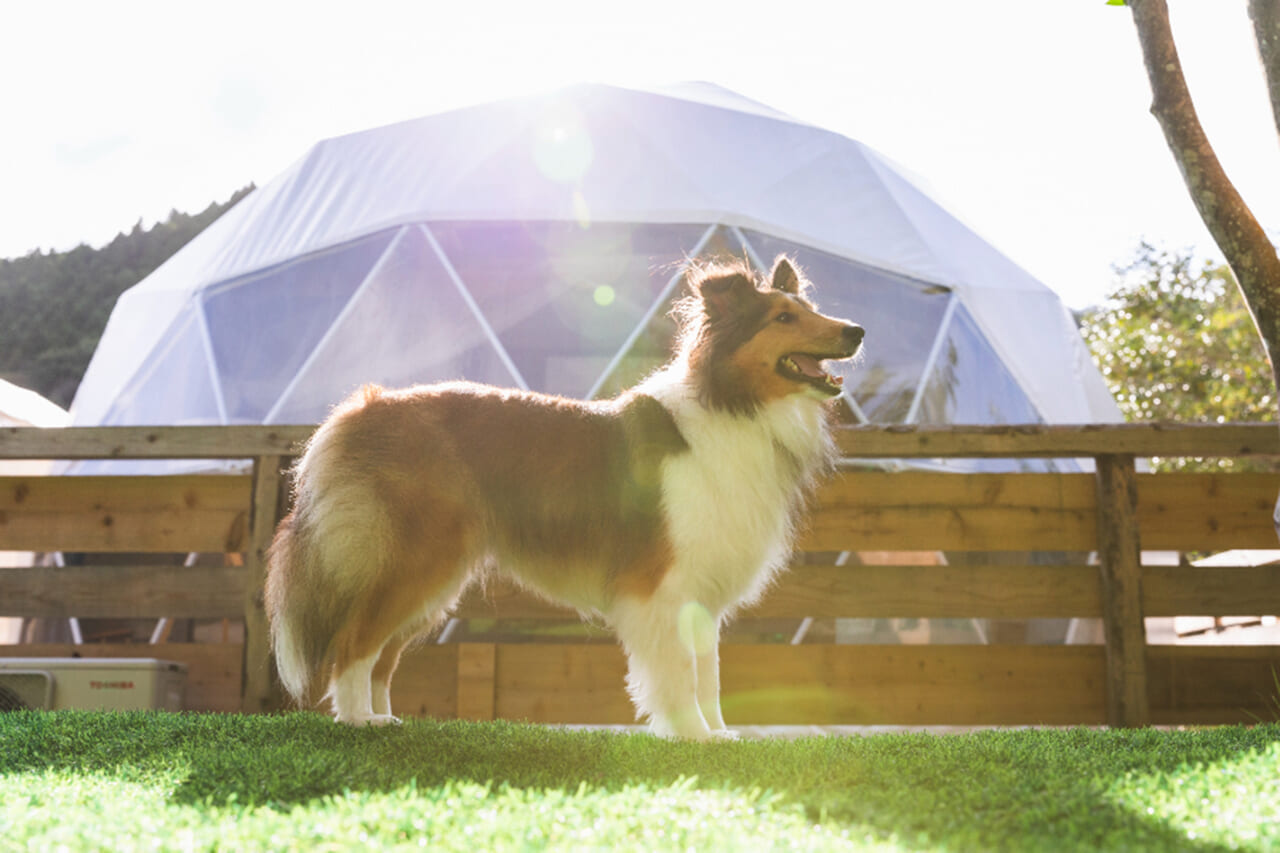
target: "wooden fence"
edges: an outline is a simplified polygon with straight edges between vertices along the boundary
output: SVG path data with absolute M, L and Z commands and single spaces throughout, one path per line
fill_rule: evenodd
M 1280 663 L 1280 646 L 1148 646 L 1143 616 L 1280 614 L 1280 567 L 1195 568 L 1142 566 L 1141 550 L 1211 551 L 1277 547 L 1272 521 L 1280 474 L 1146 474 L 1135 471 L 1135 457 L 1280 455 L 1280 432 L 1273 425 L 934 428 L 856 427 L 839 431 L 840 448 L 849 460 L 932 458 L 1092 458 L 1097 473 L 963 474 L 845 468 L 822 488 L 802 548 L 811 552 L 975 552 L 1097 554 L 1098 565 L 1009 565 L 999 560 L 960 565 L 904 565 L 887 553 L 879 566 L 796 565 L 746 618 L 918 617 L 1011 619 L 1093 617 L 1103 620 L 1103 645 L 873 645 L 728 643 L 721 647 L 725 715 L 733 724 L 1164 724 L 1242 722 L 1267 713 Z M 0 570 L 0 617 L 242 617 L 246 642 L 0 646 L 0 655 L 146 656 L 181 660 L 189 665 L 188 706 L 194 709 L 263 711 L 277 708 L 261 593 L 264 552 L 286 499 L 285 464 L 311 427 L 0 428 L 0 459 L 251 459 L 251 474 L 139 477 L 0 477 L 0 550 L 142 553 L 210 553 L 227 555 L 218 568 L 126 565 L 74 566 Z M 406 655 L 394 687 L 397 713 L 578 723 L 630 723 L 633 712 L 622 687 L 625 661 L 614 643 L 427 643 Z M 566 613 L 499 583 L 463 600 L 459 617 L 565 619 Z

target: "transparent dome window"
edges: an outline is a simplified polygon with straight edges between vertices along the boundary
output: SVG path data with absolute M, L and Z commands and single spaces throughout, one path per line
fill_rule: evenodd
M 935 364 L 923 391 L 918 418 L 919 423 L 948 424 L 996 424 L 1039 423 L 1043 420 L 1025 393 L 988 343 L 965 308 L 961 305 L 955 313 Z
M 959 305 L 949 324 L 935 363 L 921 394 L 917 422 L 924 424 L 1019 424 L 1042 423 L 1043 419 L 1030 400 L 989 344 L 966 309 Z M 1078 466 L 1071 460 L 1031 459 L 979 459 L 975 460 L 951 460 L 946 467 L 988 472 L 1077 470 Z
M 173 425 L 217 423 L 221 420 L 210 367 L 193 304 L 174 322 L 160 344 L 126 385 L 102 421 L 104 425 Z
M 449 275 L 421 225 L 403 227 L 307 359 L 266 418 L 270 423 L 314 423 L 322 420 L 333 405 L 367 382 L 394 387 L 456 379 L 464 379 L 511 387 L 518 383 L 504 363 L 485 328 Z
M 586 227 L 570 222 L 431 223 L 428 227 L 529 388 L 578 398 L 588 395 L 642 321 L 708 229 L 706 225 L 596 223 Z
M 846 378 L 846 387 L 871 423 L 902 423 L 909 412 L 952 293 L 944 287 L 930 286 L 750 230 L 743 233 L 762 263 L 770 264 L 777 254 L 787 254 L 797 262 L 816 286 L 813 296 L 823 312 L 855 321 L 867 330 L 862 356 Z
M 261 423 L 396 234 L 388 231 L 205 290 L 202 303 L 228 423 Z

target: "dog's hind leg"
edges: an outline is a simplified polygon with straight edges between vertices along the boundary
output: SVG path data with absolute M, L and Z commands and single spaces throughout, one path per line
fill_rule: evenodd
M 334 637 L 333 711 L 337 720 L 344 723 L 381 725 L 397 722 L 390 708 L 390 684 L 402 650 L 416 634 L 437 624 L 457 600 L 469 578 L 471 563 L 464 559 L 466 548 L 461 538 L 447 537 L 435 540 L 434 547 L 420 549 L 417 559 L 405 559 L 397 571 L 383 570 L 381 582 L 367 591 L 353 607 L 350 617 Z
M 455 602 L 465 584 L 467 572 L 460 567 L 447 582 L 433 589 L 428 596 L 412 595 L 413 590 L 392 590 L 379 595 L 369 596 L 359 609 L 358 615 L 347 623 L 335 639 L 336 649 L 333 684 L 331 692 L 334 715 L 339 722 L 355 725 L 383 725 L 400 722 L 392 715 L 390 700 L 391 680 L 403 650 L 419 631 L 437 623 Z
M 414 636 L 414 632 L 406 631 L 388 641 L 383 648 L 371 673 L 371 691 L 372 711 L 375 716 L 392 716 L 390 693 L 391 679 L 399 663 L 401 654 Z

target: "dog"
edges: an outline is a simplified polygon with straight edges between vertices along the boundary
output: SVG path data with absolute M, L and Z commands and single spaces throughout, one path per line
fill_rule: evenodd
M 690 292 L 672 309 L 679 328 L 674 358 L 638 385 L 610 400 L 585 402 L 462 381 L 391 390 L 369 385 L 338 405 L 309 441 L 294 470 L 294 507 L 279 525 L 268 555 L 265 599 L 275 660 L 282 685 L 301 705 L 328 698 L 337 721 L 354 725 L 394 723 L 388 690 L 402 651 L 413 639 L 438 627 L 470 583 L 495 573 L 612 626 L 628 657 L 627 688 L 638 714 L 656 735 L 695 740 L 732 737 L 719 707 L 719 629 L 734 610 L 757 599 L 789 557 L 801 507 L 835 459 L 829 403 L 841 393 L 841 379 L 824 371 L 822 361 L 852 358 L 865 336 L 859 325 L 822 315 L 806 295 L 809 285 L 793 261 L 781 255 L 763 280 L 742 261 L 694 263 L 685 276 Z

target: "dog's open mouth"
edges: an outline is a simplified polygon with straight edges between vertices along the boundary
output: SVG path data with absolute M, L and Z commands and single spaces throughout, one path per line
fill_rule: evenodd
M 830 359 L 839 359 L 849 357 L 845 354 L 826 355 L 802 353 L 793 353 L 780 358 L 777 364 L 777 371 L 783 376 L 789 379 L 806 383 L 826 395 L 835 396 L 841 392 L 843 377 L 830 374 L 823 370 L 822 361 Z

